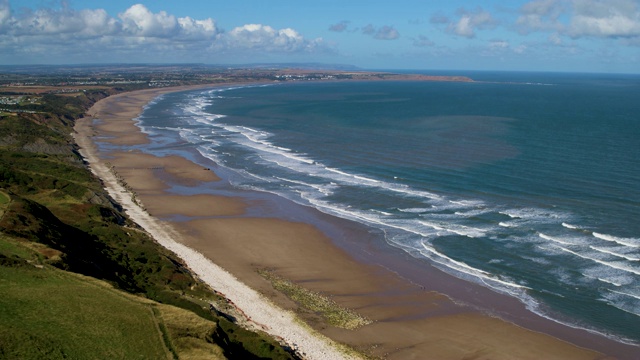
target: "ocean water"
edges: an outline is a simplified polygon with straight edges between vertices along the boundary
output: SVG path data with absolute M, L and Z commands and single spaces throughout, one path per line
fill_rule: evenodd
M 516 73 L 468 73 L 475 83 L 419 82 L 341 82 L 293 83 L 222 88 L 167 94 L 148 105 L 138 124 L 154 138 L 155 146 L 165 148 L 190 146 L 225 169 L 233 186 L 274 193 L 291 200 L 380 230 L 388 244 L 430 261 L 435 266 L 455 276 L 520 299 L 531 310 L 553 320 L 598 333 L 629 343 L 640 344 L 640 100 L 640 76 L 618 75 Z

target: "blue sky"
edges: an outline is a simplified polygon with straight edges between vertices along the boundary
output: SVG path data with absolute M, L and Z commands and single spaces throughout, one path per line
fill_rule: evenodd
M 113 0 L 109 1 L 83 0 L 54 1 L 50 0 L 0 0 L 0 64 L 62 64 L 131 62 L 233 64 L 283 62 L 317 62 L 355 65 L 367 69 L 504 70 L 640 73 L 640 0 L 499 0 L 476 2 L 465 1 L 289 0 L 244 0 L 222 1 L 198 0 Z

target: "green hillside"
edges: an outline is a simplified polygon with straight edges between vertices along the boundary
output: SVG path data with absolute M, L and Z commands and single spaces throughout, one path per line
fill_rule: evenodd
M 155 306 L 149 301 L 124 294 L 94 279 L 55 269 L 48 266 L 40 267 L 16 259 L 5 253 L 0 255 L 4 262 L 0 269 L 0 306 L 3 310 L 0 314 L 0 357 L 20 359 L 109 358 L 132 358 L 165 359 L 173 356 L 164 343 L 159 324 L 160 319 L 154 313 Z M 3 239 L 3 250 L 11 251 L 10 244 Z
M 76 118 L 85 112 L 93 102 L 110 94 L 102 90 L 82 92 L 75 97 L 50 95 L 42 97 L 41 105 L 31 105 L 30 112 L 0 113 L 0 310 L 0 358 L 14 359 L 45 358 L 180 358 L 219 357 L 244 359 L 265 358 L 289 359 L 294 357 L 270 337 L 245 330 L 231 321 L 233 316 L 224 314 L 226 302 L 195 278 L 179 259 L 156 243 L 124 214 L 120 206 L 113 201 L 84 164 L 70 135 Z M 210 311 L 209 303 L 216 304 L 217 311 Z

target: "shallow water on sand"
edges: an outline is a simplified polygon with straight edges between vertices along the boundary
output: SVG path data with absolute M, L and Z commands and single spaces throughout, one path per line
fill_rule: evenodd
M 172 146 L 190 146 L 226 169 L 234 186 L 275 193 L 293 201 L 381 230 L 388 243 L 427 260 L 448 273 L 520 299 L 535 312 L 552 319 L 628 342 L 640 343 L 640 227 L 640 108 L 640 77 L 617 75 L 480 73 L 466 74 L 482 83 L 401 82 L 300 83 L 193 91 L 165 95 L 149 105 L 139 121 L 144 130 L 154 136 L 154 143 L 170 152 Z

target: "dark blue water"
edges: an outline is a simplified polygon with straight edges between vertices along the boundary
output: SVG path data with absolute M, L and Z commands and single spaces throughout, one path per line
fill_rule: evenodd
M 451 274 L 521 299 L 531 310 L 555 320 L 629 342 L 640 343 L 640 100 L 640 77 L 619 75 L 475 73 L 476 83 L 400 82 L 299 83 L 209 90 L 164 95 L 148 107 L 140 125 L 167 145 L 182 140 L 233 173 L 231 180 L 235 186 L 272 192 L 322 211 L 383 230 L 388 243 L 429 261 Z

